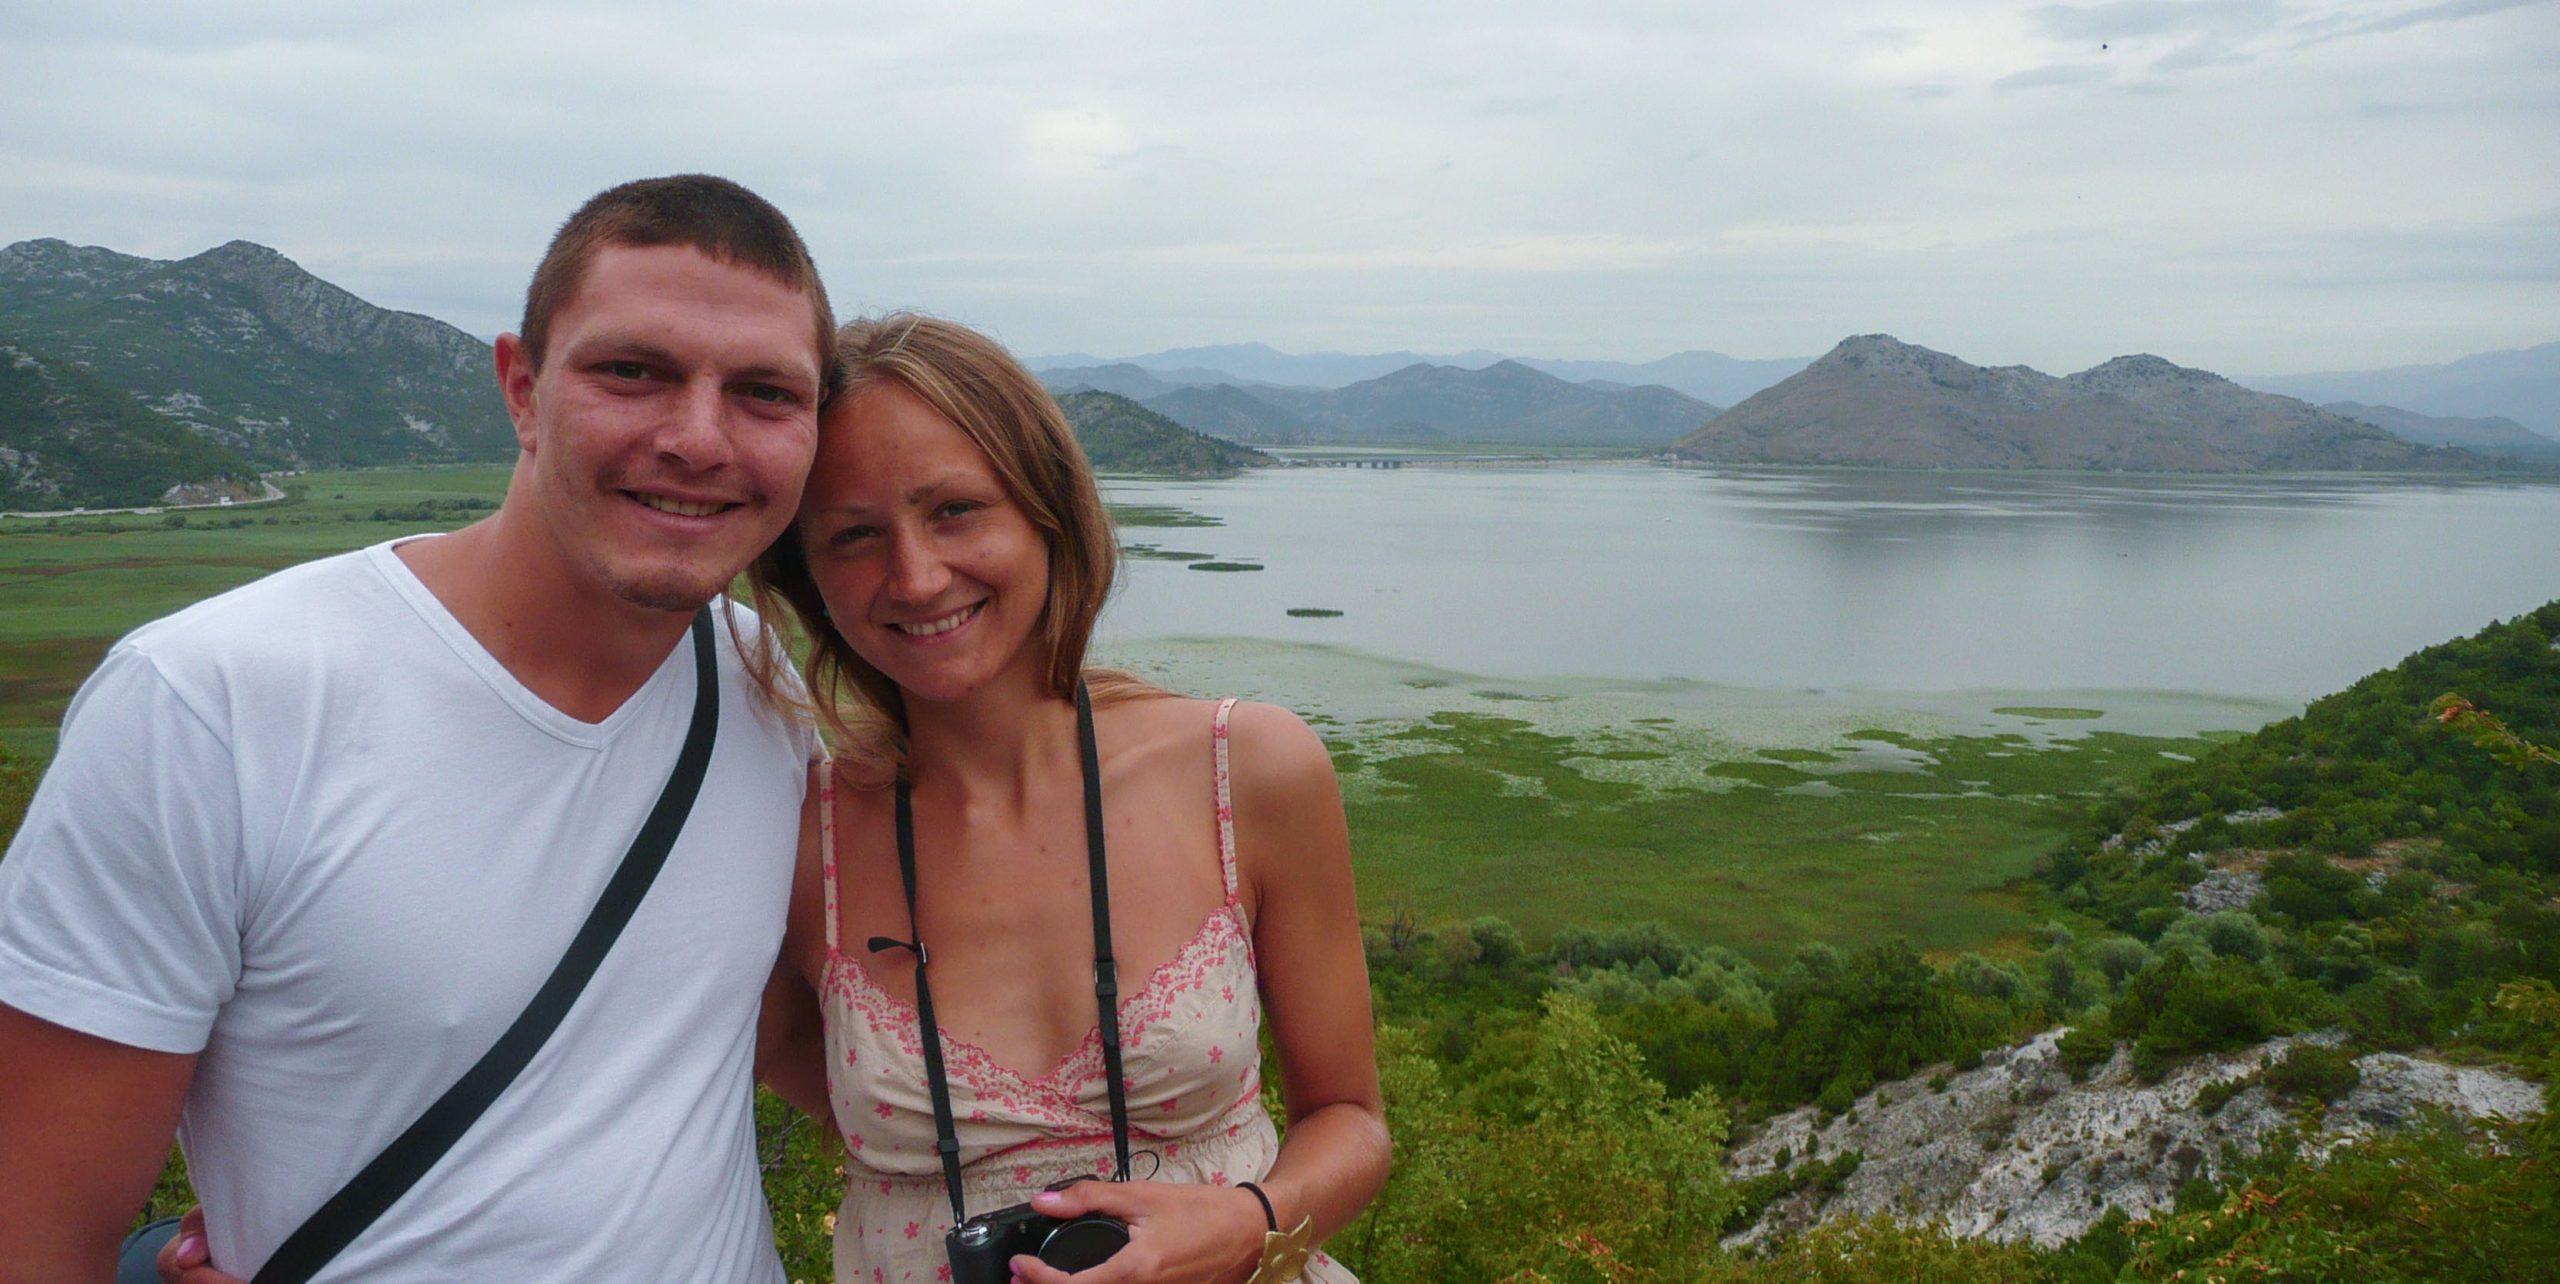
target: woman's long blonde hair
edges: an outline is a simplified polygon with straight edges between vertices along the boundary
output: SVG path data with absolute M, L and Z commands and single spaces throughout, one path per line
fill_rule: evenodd
M 894 382 L 959 427 L 986 454 L 1009 497 L 1041 533 L 1048 548 L 1049 588 L 1039 622 L 1049 691 L 1070 698 L 1080 676 L 1088 681 L 1097 704 L 1163 692 L 1123 672 L 1085 667 L 1093 626 L 1117 578 L 1118 539 L 1098 490 L 1092 467 L 1060 408 L 1034 375 L 994 340 L 956 322 L 908 312 L 857 319 L 839 329 L 834 353 L 840 390 L 830 404 L 833 414 L 875 385 Z M 794 527 L 774 542 L 747 570 L 749 601 L 768 626 L 767 645 L 746 650 L 748 673 L 769 698 L 806 710 L 856 776 L 884 780 L 904 769 L 908 746 L 903 701 L 898 686 L 857 654 L 832 625 Z M 802 683 L 793 683 L 774 629 L 795 631 L 808 648 Z

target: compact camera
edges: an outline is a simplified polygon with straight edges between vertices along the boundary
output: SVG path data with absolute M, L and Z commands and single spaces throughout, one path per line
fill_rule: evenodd
M 1109 1259 L 1130 1241 L 1126 1223 L 1105 1214 L 1092 1213 L 1066 1220 L 1039 1214 L 1027 1202 L 977 1215 L 954 1226 L 945 1238 L 954 1284 L 1006 1284 L 1013 1277 L 1009 1262 L 1016 1255 L 1030 1255 L 1051 1266 L 1070 1272 L 1085 1270 Z M 1053 1192 L 1077 1181 L 1097 1180 L 1090 1176 L 1078 1176 L 1045 1187 Z

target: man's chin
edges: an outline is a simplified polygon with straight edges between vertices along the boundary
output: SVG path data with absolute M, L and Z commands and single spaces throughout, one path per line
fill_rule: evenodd
M 611 586 L 615 596 L 627 604 L 647 610 L 672 613 L 690 614 L 716 598 L 727 584 L 727 580 L 707 581 L 698 576 L 664 573 L 656 575 L 617 578 Z

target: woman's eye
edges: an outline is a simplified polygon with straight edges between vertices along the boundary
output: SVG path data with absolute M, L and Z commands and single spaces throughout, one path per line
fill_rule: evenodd
M 967 500 L 953 500 L 941 505 L 937 510 L 937 515 L 946 518 L 959 517 L 975 511 L 984 506 L 975 501 Z
M 844 546 L 852 544 L 876 534 L 876 528 L 869 526 L 851 526 L 841 530 L 830 538 L 829 543 L 836 546 Z

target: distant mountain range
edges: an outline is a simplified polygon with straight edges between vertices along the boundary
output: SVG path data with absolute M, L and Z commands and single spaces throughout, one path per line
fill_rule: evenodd
M 308 273 L 273 249 L 237 240 L 182 261 L 159 261 L 44 238 L 0 248 L 0 341 L 52 373 L 56 427 L 49 443 L 40 443 L 25 420 L 0 421 L 0 446 L 18 452 L 19 487 L 56 496 L 132 498 L 147 481 L 176 483 L 205 468 L 291 468 L 513 457 L 516 442 L 491 377 L 489 345 L 457 328 L 424 316 L 378 308 Z M 68 466 L 63 434 L 132 434 L 131 405 L 222 450 L 221 454 L 136 448 L 112 482 L 77 480 L 94 469 Z M 67 394 L 74 385 L 114 390 L 120 405 Z M 175 439 L 148 432 L 134 441 Z
M 1397 444 L 1452 442 L 1527 445 L 1661 446 L 1676 440 L 1717 413 L 1717 407 L 1661 386 L 1613 387 L 1567 381 L 1512 360 L 1477 369 L 1419 363 L 1334 389 L 1224 383 L 1177 385 L 1133 363 L 1059 368 L 1041 372 L 1054 391 L 1094 389 L 1131 397 L 1195 430 L 1266 444 L 1342 443 Z
M 1230 476 L 1246 468 L 1273 466 L 1280 461 L 1262 452 L 1192 430 L 1127 398 L 1107 392 L 1087 390 L 1065 394 L 1057 400 L 1097 472 L 1200 477 Z
M 1631 387 L 1657 384 L 1719 406 L 1736 402 L 1804 368 L 1810 358 L 1739 359 L 1708 351 L 1686 351 L 1645 363 L 1519 357 L 1483 350 L 1434 355 L 1403 351 L 1374 354 L 1318 353 L 1293 355 L 1260 343 L 1176 348 L 1118 360 L 1070 353 L 1033 359 L 1030 364 L 1045 375 L 1077 373 L 1099 367 L 1133 367 L 1174 385 L 1259 384 L 1331 389 L 1340 388 L 1419 365 L 1479 370 L 1508 361 L 1573 382 L 1597 381 Z
M 2478 354 L 2440 365 L 2418 365 L 2359 372 L 2334 372 L 2247 379 L 2251 387 L 2317 402 L 2350 401 L 2391 406 L 2428 415 L 2477 418 L 2506 417 L 2546 437 L 2560 437 L 2560 341 L 2528 348 Z
M 2024 468 L 2223 472 L 2256 471 L 2478 469 L 2487 461 L 2464 450 L 2413 444 L 2370 425 L 2285 397 L 2252 391 L 2219 376 L 2147 355 L 2124 356 L 2060 379 L 2022 366 L 1987 368 L 1880 334 L 1850 337 L 1799 373 L 1739 404 L 1678 443 L 1671 453 L 1693 459 L 1732 462 L 1943 468 Z
M 2532 432 L 2514 420 L 2503 416 L 2476 418 L 2430 416 L 2392 406 L 2340 401 L 2321 406 L 2324 410 L 2379 427 L 2404 440 L 2420 444 L 2457 446 L 2493 455 L 2560 458 L 2560 441 Z

